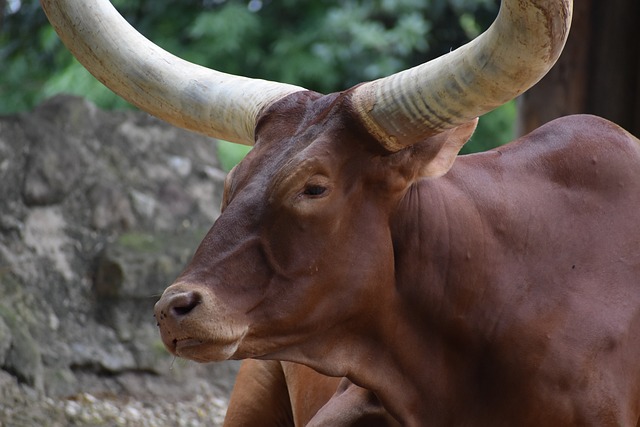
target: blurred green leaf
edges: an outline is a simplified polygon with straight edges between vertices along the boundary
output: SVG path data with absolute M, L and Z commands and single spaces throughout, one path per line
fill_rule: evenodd
M 489 150 L 511 141 L 515 135 L 516 105 L 516 101 L 512 101 L 504 105 L 481 117 L 479 121 L 478 126 L 470 141 L 462 149 L 461 154 L 465 154 Z
M 228 172 L 237 164 L 242 160 L 251 149 L 253 147 L 233 143 L 221 140 L 219 139 L 217 149 L 220 162 L 223 169 Z

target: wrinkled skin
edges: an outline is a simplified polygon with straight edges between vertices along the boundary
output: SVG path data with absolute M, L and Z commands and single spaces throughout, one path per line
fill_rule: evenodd
M 393 155 L 382 150 L 351 116 L 347 94 L 323 97 L 312 93 L 297 93 L 270 108 L 258 123 L 256 147 L 228 177 L 224 210 L 183 273 L 157 303 L 156 313 L 165 346 L 176 355 L 199 361 L 251 358 L 281 360 L 306 364 L 324 375 L 344 377 L 376 394 L 385 408 L 404 425 L 553 426 L 578 425 L 638 426 L 640 406 L 640 288 L 640 227 L 636 226 L 640 203 L 640 149 L 637 140 L 610 122 L 584 115 L 558 120 L 504 148 L 454 160 L 456 152 L 472 133 L 475 123 L 458 127 Z

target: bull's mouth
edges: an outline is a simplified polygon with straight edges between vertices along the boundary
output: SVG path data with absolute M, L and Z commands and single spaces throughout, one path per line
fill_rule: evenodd
M 172 352 L 179 356 L 186 350 L 188 353 L 189 348 L 201 346 L 206 343 L 203 341 L 198 339 L 188 338 L 183 338 L 181 339 L 174 339 L 172 343 Z
M 225 341 L 194 338 L 190 337 L 174 338 L 169 342 L 165 342 L 168 351 L 174 355 L 185 359 L 192 360 L 197 362 L 204 363 L 227 360 L 234 355 L 238 348 L 240 340 Z
M 185 338 L 181 339 L 174 339 L 173 344 L 173 349 L 172 353 L 182 358 L 192 360 L 197 362 L 204 363 L 211 361 L 207 359 L 204 355 L 210 353 L 211 343 L 202 340 L 189 338 Z

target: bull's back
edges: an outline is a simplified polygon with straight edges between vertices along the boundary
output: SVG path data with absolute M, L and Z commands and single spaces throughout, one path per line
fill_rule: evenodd
M 505 195 L 526 202 L 526 195 L 551 190 L 569 190 L 584 193 L 604 193 L 608 198 L 629 195 L 640 187 L 640 141 L 621 127 L 603 118 L 589 115 L 573 115 L 554 120 L 511 143 L 487 152 L 460 157 L 454 169 L 458 180 L 481 178 L 483 184 L 491 185 L 489 191 L 502 191 Z
M 507 382 L 512 378 L 527 379 L 521 394 L 511 392 L 513 399 L 530 400 L 533 406 L 550 407 L 559 404 L 570 408 L 559 419 L 579 424 L 587 420 L 599 420 L 601 425 L 636 425 L 640 407 L 640 296 L 640 142 L 615 124 L 593 116 L 571 116 L 550 123 L 511 144 L 483 154 L 464 157 L 448 179 L 447 185 L 465 195 L 464 202 L 458 202 L 458 211 L 473 212 L 482 218 L 482 230 L 466 230 L 453 238 L 467 243 L 453 250 L 459 252 L 459 266 L 475 261 L 474 275 L 467 280 L 479 288 L 485 282 L 486 288 L 469 291 L 482 297 L 483 304 L 475 304 L 468 315 L 478 325 L 483 325 L 483 319 L 493 319 L 485 332 L 493 364 L 512 367 L 501 371 Z M 514 366 L 508 360 L 520 360 Z
M 548 180 L 560 186 L 579 189 L 583 188 L 587 191 L 604 192 L 613 196 L 640 188 L 640 141 L 621 127 L 603 118 L 589 115 L 573 115 L 554 120 L 508 146 L 504 153 L 514 156 L 513 163 L 504 166 L 506 170 L 517 168 L 510 173 L 521 173 L 521 167 L 529 174 L 534 175 L 538 174 L 543 180 Z
M 640 161 L 640 141 L 618 126 L 602 118 L 586 115 L 577 115 L 556 120 L 515 142 L 495 158 L 493 166 L 498 172 L 491 201 L 485 201 L 487 210 L 496 209 L 490 214 L 497 218 L 495 236 L 507 250 L 520 255 L 525 264 L 541 263 L 527 266 L 537 275 L 545 274 L 541 266 L 546 266 L 550 274 L 568 273 L 567 279 L 577 276 L 583 281 L 600 277 L 600 283 L 616 283 L 637 288 L 640 297 Z
M 460 212 L 459 224 L 472 223 L 471 216 L 479 216 L 485 235 L 475 240 L 489 246 L 491 256 L 510 265 L 519 264 L 522 268 L 533 267 L 541 273 L 540 265 L 555 273 L 567 267 L 575 273 L 580 268 L 598 270 L 606 269 L 615 275 L 613 264 L 622 263 L 619 271 L 638 270 L 640 264 L 640 141 L 618 126 L 604 119 L 587 115 L 576 115 L 555 120 L 510 144 L 485 153 L 460 157 L 438 189 L 448 199 L 455 193 L 455 200 L 448 200 L 447 211 Z M 632 281 L 640 281 L 640 275 Z
M 595 257 L 589 261 L 610 260 L 614 254 L 640 262 L 640 227 L 637 222 L 640 215 L 640 141 L 620 127 L 602 118 L 586 115 L 576 115 L 555 120 L 510 144 L 480 155 L 462 157 L 449 178 L 451 184 L 468 195 L 467 204 L 473 205 L 473 210 L 481 214 L 492 231 L 496 244 L 514 253 L 542 256 L 555 249 L 579 258 L 581 254 L 591 253 Z M 557 253 L 545 260 L 549 266 L 554 265 Z

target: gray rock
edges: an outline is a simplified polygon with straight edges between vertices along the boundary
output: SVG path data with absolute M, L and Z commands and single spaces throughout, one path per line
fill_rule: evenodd
M 17 377 L 18 380 L 24 382 L 37 390 L 43 390 L 43 366 L 39 343 L 34 338 L 29 331 L 25 321 L 15 312 L 13 308 L 4 304 L 0 304 L 0 316 L 7 327 L 11 338 L 3 364 L 3 368 Z
M 5 366 L 6 361 L 8 352 L 11 346 L 13 338 L 12 332 L 0 316 L 0 366 Z
M 225 173 L 219 169 L 214 140 L 174 128 L 140 112 L 104 112 L 81 98 L 62 96 L 48 100 L 31 113 L 0 118 L 0 321 L 0 426 L 60 425 L 139 425 L 136 420 L 156 416 L 157 425 L 172 425 L 183 409 L 195 426 L 202 414 L 219 420 L 237 369 L 237 363 L 202 365 L 177 361 L 162 348 L 151 308 L 165 287 L 178 275 L 217 216 Z

